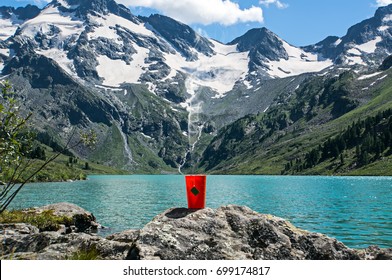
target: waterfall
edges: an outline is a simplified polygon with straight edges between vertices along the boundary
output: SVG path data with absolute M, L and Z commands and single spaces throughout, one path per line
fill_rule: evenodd
M 132 154 L 132 151 L 130 150 L 128 141 L 127 136 L 123 131 L 121 127 L 122 123 L 123 125 L 123 120 L 124 119 L 120 118 L 120 122 L 116 121 L 114 121 L 116 125 L 116 126 L 120 133 L 123 140 L 124 152 L 124 156 L 127 160 L 126 166 L 131 166 L 135 163 L 134 162 Z
M 185 102 L 186 106 L 186 110 L 188 111 L 188 147 L 183 159 L 181 163 L 178 168 L 179 173 L 182 174 L 181 169 L 185 165 L 188 155 L 192 155 L 194 151 L 196 146 L 200 139 L 202 134 L 202 130 L 204 126 L 200 118 L 200 114 L 202 113 L 202 108 L 203 102 L 198 100 L 197 94 L 197 90 L 200 85 L 197 85 L 192 77 L 188 77 L 185 82 L 185 84 L 187 91 L 190 96 Z
M 123 131 L 122 127 L 123 127 L 125 123 L 124 119 L 123 119 L 120 114 L 119 119 L 120 120 L 115 120 L 112 116 L 112 122 L 117 128 L 120 133 L 122 140 L 123 144 L 124 156 L 127 161 L 125 165 L 129 167 L 133 167 L 136 162 L 133 159 L 132 152 L 129 147 L 129 144 L 127 136 Z M 118 99 L 118 98 L 114 92 L 123 92 L 124 96 L 128 94 L 128 93 L 127 89 L 118 88 L 99 85 L 95 85 L 95 87 L 102 90 L 104 94 L 103 95 L 108 103 L 111 104 L 114 108 L 121 109 L 122 103 L 122 101 Z

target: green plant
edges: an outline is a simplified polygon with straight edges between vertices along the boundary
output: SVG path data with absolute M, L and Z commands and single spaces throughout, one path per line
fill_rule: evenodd
M 93 245 L 87 246 L 82 247 L 80 250 L 74 253 L 69 257 L 66 259 L 71 260 L 98 260 L 102 259 L 98 250 L 94 244 Z
M 7 81 L 1 84 L 0 105 L 0 170 L 7 170 L 9 166 L 18 165 L 22 156 L 25 156 L 28 152 L 31 145 L 31 136 L 26 131 L 26 125 L 31 115 L 31 113 L 26 116 L 22 116 L 22 114 L 12 91 L 11 86 Z
M 0 187 L 0 213 L 4 212 L 9 205 L 26 183 L 30 182 L 38 175 L 52 162 L 62 154 L 82 144 L 89 146 L 95 145 L 96 141 L 96 135 L 94 131 L 84 132 L 80 133 L 79 140 L 74 141 L 74 137 L 76 133 L 76 129 L 73 130 L 64 147 L 45 160 L 35 168 L 31 168 L 34 166 L 34 160 L 27 157 L 30 152 L 32 146 L 33 138 L 28 122 L 32 114 L 30 112 L 26 117 L 22 116 L 19 105 L 14 97 L 15 95 L 12 91 L 12 87 L 8 82 L 0 83 L 1 87 L 0 102 L 0 178 L 8 180 L 5 185 Z
M 73 219 L 65 216 L 60 216 L 54 215 L 53 210 L 48 210 L 38 213 L 33 210 L 14 210 L 10 211 L 4 210 L 0 215 L 0 223 L 27 223 L 37 227 L 41 231 L 55 231 L 59 229 L 60 225 L 64 225 L 68 227 L 73 224 Z

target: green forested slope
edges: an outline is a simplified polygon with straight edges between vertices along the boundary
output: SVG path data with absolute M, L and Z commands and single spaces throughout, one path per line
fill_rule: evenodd
M 372 175 L 392 175 L 391 137 L 392 81 L 392 70 L 387 70 L 366 76 L 361 76 L 351 71 L 344 72 L 337 76 L 315 76 L 309 79 L 298 88 L 294 95 L 288 96 L 283 92 L 267 112 L 245 117 L 222 129 L 207 148 L 199 165 L 200 170 L 210 173 L 259 174 L 317 174 Z

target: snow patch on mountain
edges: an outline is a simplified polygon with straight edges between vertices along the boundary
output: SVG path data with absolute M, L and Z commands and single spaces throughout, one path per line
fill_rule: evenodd
M 388 78 L 388 74 L 385 75 L 377 79 L 377 81 L 380 81 L 386 78 L 387 76 Z
M 358 80 L 363 80 L 377 76 L 381 74 L 382 73 L 384 72 L 376 72 L 371 74 L 365 75 L 361 75 L 363 76 L 358 77 Z
M 350 47 L 346 52 L 347 56 L 346 54 L 345 63 L 348 65 L 366 65 L 366 64 L 361 56 L 365 54 L 373 53 L 375 52 L 377 48 L 377 44 L 382 41 L 382 37 L 378 36 L 376 38 L 365 43 L 360 45 L 351 45 L 351 49 Z
M 92 32 L 88 33 L 88 36 L 89 40 L 96 39 L 100 37 L 102 37 L 114 40 L 118 42 L 118 43 L 122 43 L 121 37 L 117 34 L 116 30 L 112 27 L 115 25 L 111 24 L 109 25 L 108 21 L 111 21 L 100 17 L 94 17 L 90 18 L 90 20 L 99 26 L 94 29 L 94 32 Z
M 54 48 L 53 49 L 41 50 L 36 50 L 36 54 L 37 53 L 52 59 L 53 60 L 65 71 L 70 75 L 76 78 L 77 78 L 77 76 L 73 62 L 73 61 L 68 58 L 66 52 L 62 50 Z
M 382 21 L 384 22 L 388 22 L 392 21 L 392 14 L 388 14 L 390 15 L 386 15 L 383 19 Z
M 165 61 L 168 66 L 177 71 L 186 73 L 195 85 L 200 86 L 209 87 L 218 93 L 216 97 L 220 97 L 232 89 L 237 81 L 244 77 L 248 70 L 248 65 L 249 61 L 248 56 L 248 52 L 238 52 L 236 45 L 225 45 L 215 41 L 211 41 L 214 45 L 213 49 L 216 55 L 208 56 L 199 53 L 199 59 L 195 61 L 187 61 L 186 58 L 177 53 L 173 54 L 165 54 Z
M 111 32 L 106 31 L 111 27 L 112 28 L 119 26 L 125 29 L 134 33 L 150 37 L 155 37 L 155 34 L 150 30 L 142 23 L 138 24 L 119 16 L 109 13 L 111 14 L 99 16 L 90 16 L 90 20 L 100 25 L 100 26 L 96 32 L 97 34 L 104 33 L 102 34 L 110 33 L 108 34 L 115 32 L 113 28 Z M 119 36 L 115 33 L 116 35 L 115 39 Z
M 379 36 L 378 35 L 375 39 L 363 44 L 357 46 L 357 49 L 363 52 L 368 53 L 372 53 L 376 51 L 377 45 L 376 47 L 377 43 L 378 43 L 382 41 L 382 38 Z
M 383 32 L 388 30 L 392 27 L 390 26 L 380 26 L 378 29 L 379 32 Z
M 18 19 L 15 15 L 12 15 L 12 17 L 7 19 L 8 18 L 2 18 L 1 13 L 0 15 L 0 40 L 6 40 L 10 37 L 14 35 L 20 24 L 22 24 L 22 21 Z
M 268 68 L 269 68 L 268 72 L 269 76 L 281 78 L 307 73 L 318 72 L 334 64 L 330 59 L 326 60 L 320 59 L 318 55 L 312 53 L 306 52 L 302 49 L 289 45 L 286 41 L 281 40 L 286 51 L 289 57 L 288 59 L 283 59 L 283 58 L 278 61 L 271 61 L 267 63 Z
M 348 50 L 347 53 L 347 54 L 356 56 L 360 56 L 362 54 L 360 50 L 356 48 L 352 48 Z
M 8 57 L 10 54 L 10 50 L 8 49 L 4 49 L 0 48 L 0 54 L 1 54 Z
M 361 57 L 362 56 L 356 55 L 352 55 L 354 56 L 347 56 L 345 60 L 345 63 L 343 63 L 350 66 L 357 65 L 366 65 L 366 64 Z M 347 69 L 349 69 L 348 67 Z
M 145 59 L 148 58 L 149 50 L 144 48 L 138 47 L 137 45 L 133 45 L 137 52 L 132 57 L 132 63 L 128 64 L 122 60 L 113 60 L 106 56 L 101 55 L 97 57 L 98 62 L 99 64 L 96 69 L 100 77 L 104 79 L 103 85 L 107 86 L 116 87 L 120 86 L 123 83 L 139 83 L 140 76 L 146 71 L 143 69 L 145 66 Z
M 342 39 L 340 38 L 332 45 L 337 46 L 342 42 Z
M 252 89 L 253 87 L 253 86 L 250 81 L 246 80 L 243 82 L 247 89 Z
M 68 1 L 61 0 L 57 0 L 57 1 L 59 4 L 67 9 L 75 9 L 81 5 L 70 5 L 66 2 Z
M 24 35 L 32 39 L 39 33 L 49 34 L 53 33 L 53 28 L 60 30 L 60 34 L 56 34 L 59 38 L 64 39 L 74 35 L 79 35 L 83 30 L 83 22 L 79 20 L 71 13 L 64 13 L 59 11 L 57 7 L 49 6 L 41 12 L 39 16 L 27 21 L 23 25 L 22 23 L 21 29 Z

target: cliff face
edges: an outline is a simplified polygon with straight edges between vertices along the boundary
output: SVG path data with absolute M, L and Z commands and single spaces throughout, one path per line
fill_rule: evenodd
M 176 208 L 170 209 L 157 216 L 141 230 L 129 230 L 103 238 L 96 235 L 79 232 L 66 233 L 62 232 L 39 232 L 37 228 L 26 224 L 10 225 L 0 225 L 0 240 L 3 246 L 0 256 L 4 259 L 10 258 L 17 259 L 69 259 L 87 252 L 94 252 L 95 258 L 101 259 L 182 260 L 243 260 L 264 259 L 273 260 L 306 259 L 321 260 L 392 259 L 392 249 L 380 249 L 374 246 L 364 250 L 358 250 L 350 249 L 337 240 L 318 233 L 313 233 L 296 228 L 288 222 L 280 218 L 255 212 L 246 207 L 229 205 L 221 207 L 215 210 L 208 208 L 196 211 L 182 208 Z

